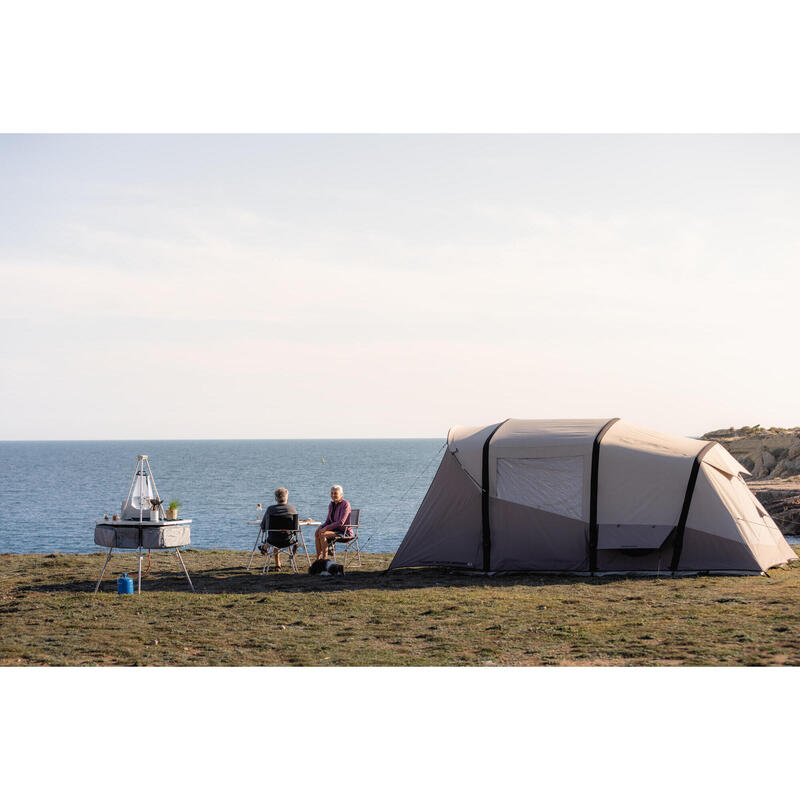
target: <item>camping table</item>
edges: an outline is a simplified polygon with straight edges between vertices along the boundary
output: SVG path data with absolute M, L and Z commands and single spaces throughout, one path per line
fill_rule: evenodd
M 310 559 L 305 541 L 302 532 L 302 527 L 312 525 L 318 526 L 324 523 L 311 520 L 299 521 L 298 526 L 300 529 L 300 537 L 302 542 L 309 566 L 311 565 Z M 246 568 L 249 570 L 252 562 L 258 541 L 258 537 L 251 553 L 251 555 Z M 252 526 L 261 526 L 261 520 L 257 521 L 246 521 L 245 525 Z
M 172 549 L 178 557 L 192 592 L 195 590 L 179 549 L 180 545 L 161 544 L 153 545 L 144 543 L 144 531 L 155 531 L 183 526 L 190 526 L 192 519 L 186 519 L 150 521 L 146 520 L 105 520 L 96 520 L 95 538 L 97 544 L 98 528 L 111 528 L 115 530 L 114 543 L 109 547 L 107 556 L 94 590 L 95 595 L 100 587 L 104 573 L 111 558 L 114 549 L 138 550 L 138 593 L 141 594 L 142 567 L 142 551 L 144 547 L 149 550 L 158 549 Z M 129 535 L 135 533 L 135 540 Z

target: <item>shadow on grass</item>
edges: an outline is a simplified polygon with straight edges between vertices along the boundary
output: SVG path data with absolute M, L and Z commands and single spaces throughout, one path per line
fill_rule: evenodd
M 311 576 L 302 572 L 298 575 L 284 571 L 262 575 L 259 570 L 248 572 L 240 567 L 217 567 L 206 569 L 194 569 L 190 574 L 197 594 L 315 593 L 377 590 L 386 591 L 402 591 L 440 587 L 530 587 L 578 585 L 599 586 L 618 583 L 622 581 L 650 582 L 672 577 L 668 572 L 661 576 L 649 575 L 614 575 L 595 577 L 562 574 L 508 573 L 489 575 L 442 568 L 401 569 L 387 573 L 381 570 L 352 570 L 342 577 Z M 142 593 L 157 592 L 191 592 L 183 572 L 161 572 L 142 579 Z M 93 592 L 96 581 L 77 580 L 63 583 L 56 582 L 18 587 L 34 593 L 70 593 Z M 104 578 L 99 593 L 116 593 L 116 578 Z M 135 589 L 137 577 L 132 575 Z

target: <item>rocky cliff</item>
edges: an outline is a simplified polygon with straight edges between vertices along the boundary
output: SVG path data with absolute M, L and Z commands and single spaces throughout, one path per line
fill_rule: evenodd
M 751 427 L 721 429 L 704 434 L 702 438 L 719 442 L 744 466 L 751 472 L 753 480 L 762 480 L 791 477 L 800 474 L 800 427 L 790 428 L 762 428 L 759 424 Z
M 750 487 L 767 512 L 769 513 L 784 535 L 800 536 L 800 486 L 799 482 L 769 481 L 763 482 L 751 482 Z

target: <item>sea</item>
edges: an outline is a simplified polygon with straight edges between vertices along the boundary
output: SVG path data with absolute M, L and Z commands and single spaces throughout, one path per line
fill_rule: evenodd
M 396 439 L 99 441 L 0 442 L 0 553 L 85 553 L 99 550 L 93 539 L 95 522 L 120 511 L 136 468 L 138 454 L 147 454 L 161 500 L 181 502 L 180 517 L 190 518 L 192 548 L 251 550 L 257 534 L 257 528 L 246 523 L 258 520 L 257 502 L 265 507 L 273 502 L 274 489 L 285 486 L 301 517 L 325 520 L 331 485 L 340 484 L 351 507 L 361 509 L 360 545 L 366 552 L 393 552 L 399 546 L 427 490 L 443 453 L 444 439 Z M 307 544 L 313 548 L 313 528 L 308 528 Z

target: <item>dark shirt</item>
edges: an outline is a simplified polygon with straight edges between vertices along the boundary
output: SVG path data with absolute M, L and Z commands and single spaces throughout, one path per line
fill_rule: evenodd
M 298 513 L 295 507 L 290 504 L 283 503 L 279 504 L 273 504 L 267 508 L 261 523 L 261 530 L 263 531 L 267 530 L 269 522 L 269 516 L 291 517 L 293 515 Z

